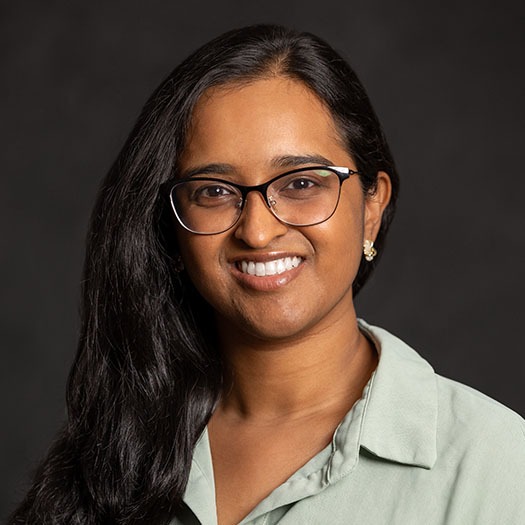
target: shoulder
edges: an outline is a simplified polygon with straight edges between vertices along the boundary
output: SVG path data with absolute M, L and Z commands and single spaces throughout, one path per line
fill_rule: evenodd
M 473 388 L 454 380 L 435 374 L 437 387 L 438 417 L 438 443 L 452 447 L 462 454 L 466 454 L 469 449 L 483 454 L 484 461 L 513 458 L 521 461 L 525 470 L 525 420 L 517 413 L 492 398 Z
M 525 523 L 525 506 L 522 492 L 525 485 L 525 421 L 520 415 L 495 400 L 471 387 L 436 374 L 438 410 L 436 443 L 437 451 L 436 471 L 443 473 L 452 489 L 447 507 L 452 515 L 464 515 L 473 518 L 475 523 Z
M 497 401 L 473 388 L 448 378 L 436 374 L 438 411 L 437 444 L 442 454 L 452 459 L 460 457 L 463 463 L 469 459 L 474 462 L 473 467 L 478 470 L 484 467 L 476 462 L 480 460 L 485 467 L 495 469 L 497 464 L 511 463 L 520 465 L 523 470 L 520 475 L 525 483 L 525 420 L 517 413 Z M 508 476 L 513 469 L 509 469 L 504 476 Z
M 371 337 L 379 352 L 380 358 L 376 373 L 381 382 L 382 405 L 392 405 L 393 400 L 404 407 L 403 418 L 409 418 L 428 428 L 436 423 L 436 432 L 442 445 L 446 444 L 454 446 L 492 447 L 498 444 L 506 449 L 525 454 L 525 420 L 514 411 L 476 389 L 449 378 L 437 374 L 432 366 L 416 351 L 400 339 L 384 329 L 370 325 L 359 318 L 359 326 Z
M 380 360 L 375 373 L 376 381 L 370 394 L 369 405 L 376 415 L 364 426 L 363 437 L 368 449 L 381 457 L 420 467 L 418 479 L 419 487 L 426 486 L 430 494 L 439 495 L 448 522 L 469 523 L 525 523 L 525 501 L 522 494 L 525 483 L 525 421 L 520 415 L 495 400 L 473 388 L 437 374 L 429 363 L 416 351 L 387 331 L 360 321 L 361 329 L 365 330 L 374 342 L 380 354 Z

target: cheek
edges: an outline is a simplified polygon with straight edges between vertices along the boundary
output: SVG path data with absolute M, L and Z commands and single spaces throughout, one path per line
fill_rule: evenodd
M 364 200 L 358 195 L 347 195 L 342 192 L 338 207 L 331 219 L 319 225 L 318 246 L 319 254 L 329 254 L 329 257 L 319 257 L 324 263 L 335 267 L 347 277 L 349 273 L 357 273 L 361 258 L 364 226 Z
M 186 273 L 198 291 L 210 304 L 215 305 L 218 297 L 223 297 L 228 289 L 226 278 L 223 271 L 221 271 L 222 266 L 220 258 L 221 239 L 221 235 L 207 236 L 194 235 L 190 233 L 182 232 L 177 235 L 180 250 L 184 263 Z

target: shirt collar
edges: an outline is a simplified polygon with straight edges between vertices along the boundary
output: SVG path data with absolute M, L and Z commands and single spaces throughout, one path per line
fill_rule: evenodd
M 206 427 L 199 438 L 193 452 L 192 464 L 186 489 L 183 500 L 195 514 L 201 524 L 210 525 L 217 525 L 215 490 L 213 468 L 211 452 L 209 441 L 208 432 Z
M 438 408 L 436 375 L 430 364 L 400 339 L 381 328 L 371 326 L 359 319 L 359 327 L 374 343 L 380 355 L 379 363 L 371 380 L 369 395 L 361 436 L 360 445 L 374 455 L 393 461 L 424 468 L 431 469 L 435 463 L 437 455 L 436 447 L 437 419 Z

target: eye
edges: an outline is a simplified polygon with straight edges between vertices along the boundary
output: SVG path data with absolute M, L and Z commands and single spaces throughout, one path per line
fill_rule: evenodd
M 192 188 L 190 201 L 199 206 L 211 207 L 231 204 L 233 201 L 237 201 L 239 197 L 236 189 L 228 185 L 209 181 L 210 182 L 203 181 L 205 182 L 192 183 Z
M 213 198 L 220 197 L 232 194 L 229 188 L 221 185 L 210 185 L 203 187 L 199 188 L 197 192 L 196 192 L 198 196 L 208 198 Z
M 275 189 L 272 188 L 272 193 L 278 195 L 283 198 L 290 199 L 310 199 L 326 191 L 327 186 L 325 181 L 318 177 L 313 173 L 309 174 L 301 173 L 297 173 L 276 181 Z
M 299 178 L 299 177 L 290 181 L 284 189 L 285 190 L 302 190 L 309 189 L 317 185 L 314 181 L 303 177 Z

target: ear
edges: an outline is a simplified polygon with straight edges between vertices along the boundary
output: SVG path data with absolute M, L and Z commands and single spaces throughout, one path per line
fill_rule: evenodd
M 381 223 L 381 220 L 383 212 L 390 200 L 392 189 L 391 180 L 386 172 L 379 171 L 377 175 L 377 186 L 375 192 L 366 196 L 365 200 L 363 240 L 368 239 L 375 242 Z

